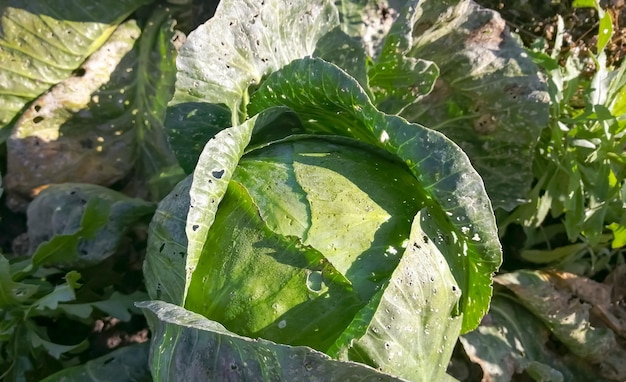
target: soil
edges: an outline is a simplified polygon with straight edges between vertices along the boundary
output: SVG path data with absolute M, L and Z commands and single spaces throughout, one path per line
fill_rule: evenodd
M 572 1 L 516 0 L 503 1 L 493 0 L 475 0 L 481 5 L 498 11 L 506 21 L 511 31 L 517 33 L 527 46 L 541 38 L 545 39 L 550 49 L 554 46 L 554 39 L 557 29 L 557 18 L 559 14 L 564 20 L 564 43 L 560 53 L 564 55 L 572 52 L 583 57 L 588 56 L 589 52 L 595 52 L 595 46 L 597 41 L 599 21 L 597 11 L 591 8 L 572 8 Z M 626 17 L 625 0 L 604 0 L 599 3 L 612 16 L 614 33 L 611 40 L 606 49 L 607 55 L 607 64 L 616 66 L 620 65 L 626 55 Z

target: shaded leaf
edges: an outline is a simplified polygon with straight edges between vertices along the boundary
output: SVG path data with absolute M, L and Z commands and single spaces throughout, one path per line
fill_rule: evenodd
M 60 359 L 62 355 L 69 352 L 76 351 L 85 350 L 88 346 L 87 339 L 75 345 L 64 345 L 51 342 L 47 339 L 43 338 L 37 332 L 33 330 L 29 330 L 27 333 L 27 340 L 29 340 L 31 345 L 33 349 L 42 348 L 51 356 L 56 359 Z
M 312 56 L 321 58 L 338 66 L 347 72 L 360 83 L 364 89 L 369 89 L 367 71 L 367 65 L 365 51 L 360 41 L 346 34 L 338 26 L 336 28 L 322 36 L 318 41 Z
M 589 299 L 594 305 L 595 312 L 599 315 L 601 320 L 617 334 L 622 338 L 626 338 L 626 308 L 618 302 L 626 298 L 626 265 L 623 264 L 616 267 L 607 277 L 604 281 L 604 285 L 606 285 L 609 293 L 603 295 L 609 294 L 609 298 L 598 299 L 596 298 Z
M 521 250 L 520 256 L 530 262 L 541 264 L 547 264 L 564 259 L 570 256 L 573 256 L 585 249 L 589 248 L 588 243 L 577 243 L 556 248 L 549 250 L 541 250 L 527 249 Z
M 439 68 L 432 62 L 418 58 L 407 56 L 412 46 L 412 30 L 419 13 L 415 11 L 414 1 L 409 1 L 405 8 L 394 22 L 385 38 L 380 54 L 376 56 L 375 63 L 368 71 L 369 83 L 373 93 L 373 102 L 379 110 L 392 114 L 399 114 L 409 106 L 418 102 L 431 92 L 439 75 Z
M 0 254 L 0 306 L 3 309 L 8 309 L 13 306 L 21 304 L 28 300 L 33 295 L 37 292 L 39 286 L 35 285 L 13 281 L 13 277 L 12 275 L 9 261 L 4 256 Z
M 29 310 L 32 309 L 43 311 L 47 309 L 53 311 L 58 309 L 59 303 L 74 301 L 76 297 L 74 289 L 68 284 L 62 284 L 55 287 L 53 291 L 52 291 L 41 298 L 34 302 Z M 37 313 L 33 313 L 33 315 L 37 315 Z
M 224 104 L 210 104 L 198 102 L 186 102 L 168 108 L 165 126 L 169 142 L 183 170 L 188 174 L 192 173 L 205 144 L 218 132 L 225 128 L 229 127 L 231 123 L 231 112 Z
M 106 314 L 127 322 L 131 320 L 131 313 L 136 312 L 133 305 L 137 301 L 145 300 L 147 296 L 142 292 L 136 291 L 131 294 L 127 295 L 116 292 L 113 293 L 109 299 L 92 303 L 93 306 Z
M 407 107 L 418 102 L 432 91 L 435 82 L 439 75 L 439 70 L 435 64 L 429 61 L 407 57 L 400 54 L 394 56 L 383 56 L 384 61 L 380 60 L 368 72 L 370 86 L 374 96 L 374 102 L 378 109 L 390 114 L 399 114 Z
M 138 199 L 131 198 L 120 193 L 97 185 L 79 184 L 68 184 L 48 186 L 30 205 L 27 212 L 28 220 L 29 250 L 33 255 L 33 265 L 58 264 L 82 266 L 97 263 L 114 254 L 127 229 L 138 222 L 148 219 L 154 211 L 154 204 Z
M 88 303 L 70 304 L 59 304 L 58 308 L 67 314 L 82 318 L 87 318 L 92 316 L 93 310 L 95 308 L 109 316 L 111 316 L 123 321 L 127 322 L 131 320 L 131 313 L 138 313 L 134 305 L 136 302 L 146 300 L 146 294 L 142 292 L 136 291 L 127 295 L 115 291 L 106 299 L 101 300 Z
M 275 343 L 261 339 L 256 340 L 236 335 L 228 331 L 221 325 L 177 306 L 157 301 L 138 303 L 144 310 L 153 334 L 150 364 L 152 375 L 155 381 L 184 380 L 231 380 L 264 381 L 272 380 L 297 381 L 339 380 L 344 381 L 403 381 L 361 364 L 333 360 L 324 354 L 307 347 L 294 347 Z
M 105 355 L 87 362 L 78 366 L 66 368 L 42 380 L 42 382 L 137 382 L 143 381 L 147 382 L 152 380 L 150 374 L 148 366 L 148 362 L 150 342 L 127 346 L 117 349 Z
M 581 302 L 569 291 L 558 286 L 564 282 L 560 280 L 559 272 L 555 274 L 546 272 L 522 270 L 497 276 L 497 282 L 514 292 L 522 304 L 526 307 L 548 327 L 554 336 L 560 340 L 573 354 L 589 362 L 600 366 L 601 374 L 608 379 L 622 380 L 626 375 L 622 360 L 626 357 L 626 350 L 619 346 L 614 333 L 610 329 L 593 325 L 590 320 L 590 306 Z
M 439 67 L 441 74 L 435 85 L 433 92 L 419 102 L 408 107 L 401 114 L 409 120 L 420 123 L 442 132 L 457 143 L 467 153 L 475 167 L 484 179 L 490 197 L 494 206 L 510 210 L 525 201 L 533 179 L 531 167 L 535 144 L 542 128 L 548 125 L 549 109 L 546 86 L 537 75 L 538 69 L 506 28 L 504 20 L 495 12 L 481 7 L 469 0 L 442 1 L 416 1 L 413 7 L 406 7 L 404 11 L 417 14 L 416 21 L 412 28 L 412 38 L 409 56 L 432 61 Z
M 84 212 L 82 216 L 78 216 L 80 220 L 71 221 L 68 223 L 78 223 L 76 229 L 70 228 L 69 232 L 65 233 L 55 234 L 48 236 L 50 229 L 61 228 L 48 225 L 38 224 L 44 222 L 32 223 L 33 228 L 30 232 L 34 240 L 30 242 L 32 257 L 32 263 L 33 267 L 71 262 L 76 260 L 80 256 L 78 247 L 81 240 L 86 240 L 93 239 L 96 231 L 107 223 L 107 219 L 109 212 L 109 205 L 100 199 L 94 198 L 89 201 L 84 200 Z M 31 209 L 32 212 L 31 216 L 36 216 L 38 211 L 34 210 L 41 205 L 35 203 L 35 208 Z M 38 236 L 44 236 L 43 242 L 37 242 Z M 49 207 L 55 208 L 56 213 L 56 205 L 49 205 Z M 113 253 L 104 253 L 105 257 Z M 87 255 L 86 250 L 82 254 Z M 46 240 L 49 236 L 52 239 Z
M 193 177 L 190 175 L 176 185 L 174 189 L 160 202 L 149 226 L 148 239 L 146 251 L 146 257 L 143 264 L 143 274 L 147 292 L 151 298 L 182 305 L 185 292 L 185 267 L 188 241 L 185 231 L 187 214 L 189 209 L 190 201 L 189 191 Z

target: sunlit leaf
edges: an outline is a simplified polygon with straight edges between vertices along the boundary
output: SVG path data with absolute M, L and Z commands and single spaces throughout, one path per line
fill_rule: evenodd
M 166 141 L 162 126 L 166 103 L 173 91 L 175 50 L 170 40 L 172 33 L 168 10 L 156 9 L 143 31 L 134 20 L 129 20 L 118 27 L 107 41 L 83 63 L 73 76 L 57 84 L 48 92 L 38 98 L 21 115 L 7 143 L 8 170 L 5 180 L 10 205 L 15 209 L 22 209 L 24 203 L 37 194 L 41 186 L 51 183 L 78 182 L 109 186 L 133 174 L 132 183 L 128 185 L 129 192 L 142 197 L 160 198 L 179 180 L 176 163 Z
M 104 43 L 124 19 L 135 10 L 151 0 L 109 0 L 94 2 L 90 0 L 67 1 L 63 0 L 39 1 L 3 0 L 0 4 L 0 63 L 0 142 L 4 142 L 10 133 L 10 122 L 26 104 L 53 86 L 71 76 L 72 72 L 79 67 L 86 58 Z

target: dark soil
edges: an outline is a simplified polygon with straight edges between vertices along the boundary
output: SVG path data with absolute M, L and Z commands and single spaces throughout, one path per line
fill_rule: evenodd
M 565 30 L 563 47 L 560 53 L 565 54 L 570 52 L 585 57 L 589 51 L 596 53 L 595 48 L 599 23 L 597 12 L 591 8 L 572 8 L 572 1 L 562 1 L 528 0 L 524 1 L 514 0 L 503 1 L 493 0 L 475 0 L 481 5 L 498 11 L 506 21 L 509 28 L 520 36 L 526 45 L 530 45 L 540 38 L 544 38 L 547 42 L 549 48 L 553 48 L 554 40 L 557 29 L 557 16 L 559 15 L 563 18 Z M 614 33 L 611 41 L 606 48 L 607 54 L 607 64 L 616 66 L 620 65 L 626 55 L 626 0 L 605 0 L 600 2 L 602 7 L 612 16 Z

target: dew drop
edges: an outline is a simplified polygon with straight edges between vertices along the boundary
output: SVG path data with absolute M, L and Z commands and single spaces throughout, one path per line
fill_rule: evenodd
M 313 292 L 318 293 L 322 290 L 323 286 L 323 280 L 322 273 L 319 271 L 314 271 L 310 273 L 309 273 L 307 277 L 306 284 L 308 289 Z

